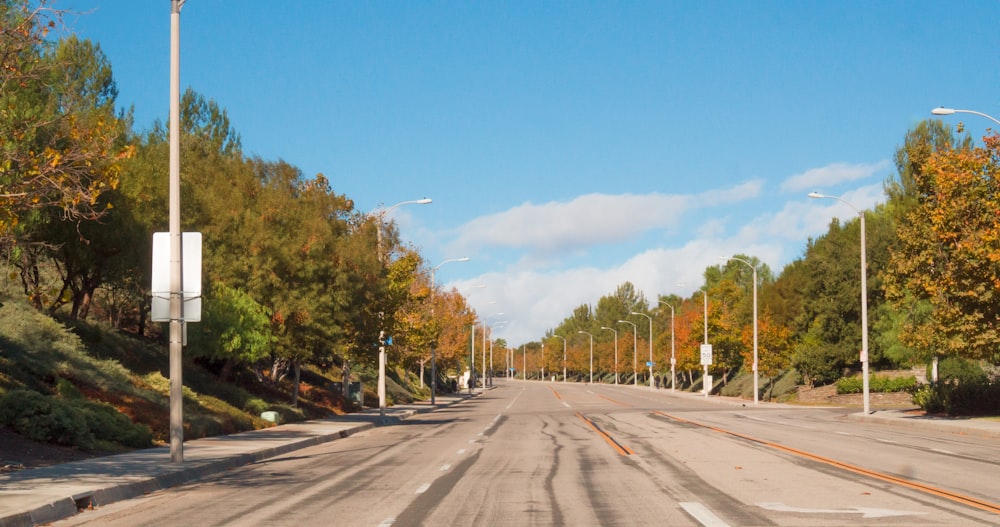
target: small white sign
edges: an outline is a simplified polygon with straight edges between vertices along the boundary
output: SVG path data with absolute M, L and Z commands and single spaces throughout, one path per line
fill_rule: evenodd
M 184 232 L 182 236 L 182 296 L 184 300 L 182 310 L 183 322 L 199 322 L 201 318 L 201 298 L 202 236 L 200 232 Z M 151 292 L 152 296 L 151 311 L 151 320 L 155 322 L 170 322 L 170 235 L 166 232 L 158 232 L 153 235 L 152 275 Z
M 705 365 L 710 365 L 713 363 L 712 348 L 712 344 L 702 344 L 700 347 L 700 364 L 704 366 Z

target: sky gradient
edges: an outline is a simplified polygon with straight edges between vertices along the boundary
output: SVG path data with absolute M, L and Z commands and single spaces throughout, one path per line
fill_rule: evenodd
M 465 293 L 481 316 L 508 323 L 493 333 L 515 345 L 540 338 L 582 304 L 591 304 L 629 280 L 652 301 L 659 293 L 688 295 L 700 286 L 704 269 L 737 252 L 760 258 L 776 273 L 803 253 L 808 239 L 823 234 L 832 218 L 852 218 L 853 210 L 833 200 L 808 200 L 810 190 L 840 196 L 860 209 L 883 201 L 882 183 L 896 172 L 892 160 L 907 131 L 939 105 L 1000 115 L 1000 2 L 860 1 L 817 2 L 769 1 L 644 2 L 494 1 L 475 2 L 188 0 L 181 13 L 181 84 L 219 103 L 242 138 L 245 154 L 292 163 L 310 177 L 321 172 L 362 211 L 429 196 L 433 204 L 400 206 L 391 213 L 406 241 L 416 246 L 431 265 L 466 255 L 472 260 L 440 267 L 436 283 Z M 60 0 L 55 5 L 82 13 L 67 22 L 76 33 L 99 43 L 113 65 L 122 108 L 133 107 L 138 130 L 168 116 L 170 0 Z M 974 116 L 955 116 L 978 142 L 991 122 Z

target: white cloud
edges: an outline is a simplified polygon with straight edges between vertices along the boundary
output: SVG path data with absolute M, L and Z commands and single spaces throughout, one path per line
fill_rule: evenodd
M 455 239 L 449 244 L 448 253 L 474 253 L 477 247 L 490 246 L 504 248 L 522 249 L 545 255 L 561 251 L 582 249 L 596 245 L 620 242 L 633 238 L 646 231 L 660 229 L 674 230 L 683 215 L 693 209 L 725 205 L 755 198 L 761 194 L 762 181 L 755 180 L 732 187 L 690 196 L 653 193 L 645 195 L 625 194 L 618 195 L 592 194 L 580 196 L 568 202 L 554 202 L 538 205 L 528 202 L 499 213 L 476 218 L 459 227 Z
M 785 265 L 802 254 L 806 239 L 822 235 L 834 216 L 846 221 L 857 215 L 852 209 L 836 200 L 814 200 L 802 196 L 782 204 L 770 200 L 754 201 L 755 209 L 727 209 L 726 222 L 716 219 L 709 203 L 736 202 L 759 193 L 760 182 L 753 182 L 742 186 L 685 198 L 676 196 L 583 196 L 568 203 L 539 206 L 527 205 L 487 218 L 498 218 L 510 225 L 517 218 L 575 213 L 601 204 L 620 209 L 622 203 L 653 208 L 671 200 L 678 209 L 667 214 L 678 222 L 671 226 L 684 239 L 675 246 L 650 246 L 637 248 L 631 243 L 618 243 L 607 233 L 604 243 L 611 245 L 606 253 L 623 255 L 620 259 L 604 267 L 588 265 L 566 268 L 567 262 L 578 261 L 584 250 L 547 254 L 547 268 L 536 267 L 541 254 L 529 251 L 512 260 L 509 269 L 489 272 L 467 280 L 451 284 L 468 296 L 471 304 L 482 315 L 502 310 L 510 324 L 495 333 L 513 345 L 538 340 L 548 330 L 556 327 L 580 305 L 595 304 L 603 296 L 611 294 L 620 284 L 629 281 L 652 302 L 661 294 L 673 293 L 688 296 L 702 285 L 705 267 L 719 264 L 722 255 L 745 254 L 757 257 L 777 275 Z M 594 243 L 585 236 L 587 229 L 597 229 L 602 221 L 592 222 L 594 215 L 609 223 L 615 223 L 621 210 L 608 214 L 591 214 L 574 228 L 570 221 L 542 234 L 533 231 L 545 230 L 542 225 L 526 224 L 524 235 L 535 238 L 534 244 L 562 228 L 562 236 L 575 237 L 581 244 Z M 881 182 L 850 190 L 840 197 L 863 211 L 885 200 Z M 480 283 L 488 284 L 485 289 L 470 289 Z M 480 222 L 481 218 L 465 225 L 462 230 Z M 670 242 L 657 237 L 655 244 Z M 646 218 L 660 218 L 654 214 L 646 214 Z M 698 234 L 687 237 L 684 232 Z
M 889 160 L 882 160 L 872 164 L 858 164 L 836 163 L 823 167 L 810 169 L 802 173 L 794 175 L 786 179 L 781 185 L 781 190 L 786 192 L 807 191 L 814 190 L 818 188 L 828 188 L 837 184 L 869 178 L 878 172 L 886 170 L 890 165 Z

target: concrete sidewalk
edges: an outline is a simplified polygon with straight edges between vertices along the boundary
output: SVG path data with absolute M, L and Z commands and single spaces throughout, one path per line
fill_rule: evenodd
M 287 424 L 238 434 L 193 440 L 184 443 L 184 463 L 170 463 L 170 447 L 151 448 L 122 454 L 4 474 L 0 474 L 0 527 L 28 527 L 70 517 L 82 509 L 103 505 L 189 482 L 234 468 L 304 448 L 343 438 L 379 425 L 379 410 L 375 409 L 326 419 Z M 454 405 L 470 398 L 469 394 L 437 396 L 435 406 L 428 402 L 392 406 L 386 410 L 386 425 L 415 415 Z

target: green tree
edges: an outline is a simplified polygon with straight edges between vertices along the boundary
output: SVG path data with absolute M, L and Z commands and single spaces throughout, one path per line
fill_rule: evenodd
M 204 297 L 202 319 L 200 323 L 189 325 L 189 350 L 195 356 L 222 363 L 221 378 L 227 381 L 234 368 L 239 365 L 249 365 L 267 357 L 274 342 L 270 315 L 264 307 L 259 304 L 244 291 L 217 282 Z
M 119 141 L 123 131 L 123 123 L 112 115 L 117 92 L 110 75 L 110 67 L 97 46 L 73 37 L 54 43 L 47 40 L 48 32 L 61 22 L 61 13 L 50 8 L 45 1 L 38 3 L 25 0 L 5 0 L 0 3 L 0 150 L 4 153 L 0 166 L 0 235 L 8 238 L 28 212 L 57 208 L 64 219 L 76 222 L 97 219 L 106 211 L 99 195 L 117 187 L 121 160 L 131 155 L 131 148 Z

